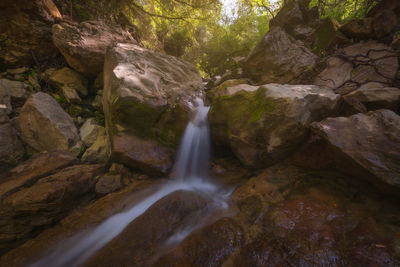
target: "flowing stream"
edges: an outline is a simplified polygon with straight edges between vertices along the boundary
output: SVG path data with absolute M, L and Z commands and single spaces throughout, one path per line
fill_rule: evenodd
M 134 220 L 141 215 L 155 203 L 162 198 L 176 191 L 181 190 L 193 191 L 201 194 L 207 197 L 210 201 L 207 211 L 202 215 L 202 220 L 198 220 L 187 226 L 182 230 L 173 234 L 166 242 L 166 244 L 178 244 L 194 230 L 201 226 L 215 211 L 228 209 L 227 200 L 231 192 L 222 190 L 210 180 L 208 173 L 209 168 L 210 146 L 210 139 L 207 115 L 210 108 L 204 105 L 202 100 L 197 99 L 195 104 L 192 118 L 188 124 L 181 142 L 174 169 L 174 178 L 163 185 L 151 195 L 145 198 L 126 211 L 113 215 L 98 226 L 91 230 L 74 236 L 56 246 L 50 254 L 31 265 L 33 267 L 46 267 L 51 266 L 55 267 L 78 266 L 85 262 L 96 252 L 118 235 Z

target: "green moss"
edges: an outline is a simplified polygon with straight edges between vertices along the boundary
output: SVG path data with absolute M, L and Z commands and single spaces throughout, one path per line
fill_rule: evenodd
M 109 121 L 111 128 L 117 124 L 118 124 L 125 128 L 127 132 L 131 132 L 137 136 L 144 138 L 150 138 L 150 139 L 155 137 L 154 127 L 159 118 L 162 111 L 152 107 L 149 105 L 137 102 L 133 99 L 125 99 L 121 101 L 117 101 L 111 109 Z
M 213 109 L 210 112 L 213 122 L 221 128 L 216 130 L 221 134 L 228 138 L 241 129 L 246 128 L 252 128 L 252 125 L 257 123 L 266 115 L 273 115 L 276 111 L 276 105 L 273 99 L 265 99 L 265 92 L 266 88 L 260 88 L 255 92 L 246 92 L 242 91 L 230 96 L 220 96 L 215 98 L 212 105 Z
M 68 102 L 64 95 L 62 94 L 54 94 L 53 96 L 58 103 L 62 106 L 66 104 L 68 104 Z
M 32 69 L 30 69 L 26 71 L 21 75 L 26 79 L 28 79 L 29 76 L 32 76 L 36 74 L 36 70 Z
M 157 134 L 157 138 L 160 144 L 169 147 L 176 147 L 179 143 L 183 132 L 186 126 L 187 122 L 187 116 L 185 110 L 176 104 L 174 107 L 167 110 L 163 113 L 155 128 Z

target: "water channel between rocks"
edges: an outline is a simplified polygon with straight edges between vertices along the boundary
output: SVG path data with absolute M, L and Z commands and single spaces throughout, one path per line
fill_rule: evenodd
M 57 267 L 78 266 L 84 263 L 99 250 L 116 237 L 132 222 L 148 210 L 154 204 L 165 196 L 177 191 L 190 191 L 200 195 L 206 202 L 205 206 L 194 214 L 189 220 L 185 221 L 185 225 L 174 231 L 172 235 L 165 239 L 158 255 L 164 250 L 169 250 L 178 244 L 192 232 L 211 220 L 215 220 L 221 217 L 221 214 L 228 213 L 228 205 L 227 201 L 233 189 L 223 189 L 216 185 L 209 176 L 210 142 L 210 136 L 207 116 L 209 109 L 201 99 L 196 99 L 193 109 L 193 115 L 187 126 L 182 139 L 173 172 L 173 178 L 163 184 L 152 189 L 152 193 L 134 204 L 131 208 L 110 217 L 93 229 L 77 234 L 58 244 L 44 257 L 31 265 L 33 267 L 39 267 L 50 266 Z

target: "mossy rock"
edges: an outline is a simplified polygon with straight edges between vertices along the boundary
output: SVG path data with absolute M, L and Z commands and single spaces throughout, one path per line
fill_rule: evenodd
M 256 92 L 251 92 L 241 91 L 231 96 L 218 96 L 212 99 L 212 105 L 210 111 L 210 117 L 214 126 L 219 125 L 228 125 L 228 130 L 223 126 L 221 130 L 217 128 L 213 129 L 218 132 L 217 135 L 228 139 L 244 129 L 251 129 L 258 128 L 257 125 L 264 114 L 273 114 L 277 108 L 274 100 L 265 98 L 265 93 L 266 88 L 259 88 Z
M 158 142 L 162 145 L 168 147 L 178 147 L 179 143 L 187 124 L 188 118 L 187 113 L 180 105 L 176 105 L 170 108 L 169 108 L 162 114 L 160 119 L 157 123 L 155 130 L 157 137 Z
M 142 138 L 154 138 L 155 134 L 153 129 L 156 123 L 161 116 L 162 110 L 158 110 L 154 108 L 147 104 L 137 102 L 133 99 L 125 98 L 122 100 L 117 102 L 113 105 L 108 120 L 109 126 L 115 133 L 118 129 L 116 128 L 125 129 L 122 131 L 131 133 Z
M 126 133 L 132 134 L 145 139 L 152 139 L 157 141 L 160 145 L 168 147 L 177 147 L 188 120 L 186 111 L 178 104 L 168 107 L 160 108 L 156 108 L 144 103 L 139 103 L 132 100 L 131 101 L 124 99 L 123 101 L 119 101 L 113 105 L 111 115 L 108 119 L 109 126 L 114 130 L 114 133 L 121 130 Z

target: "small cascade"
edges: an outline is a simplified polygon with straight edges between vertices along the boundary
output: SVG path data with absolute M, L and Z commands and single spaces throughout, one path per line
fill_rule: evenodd
M 31 265 L 33 267 L 42 267 L 46 266 L 59 267 L 65 267 L 78 266 L 82 264 L 87 260 L 97 251 L 117 236 L 134 220 L 141 215 L 155 203 L 162 198 L 176 191 L 181 190 L 193 191 L 202 194 L 209 200 L 209 204 L 206 209 L 202 212 L 202 219 L 193 222 L 182 231 L 174 233 L 166 242 L 167 246 L 171 244 L 176 245 L 192 232 L 203 224 L 215 211 L 227 209 L 228 205 L 226 201 L 231 192 L 223 191 L 217 186 L 209 180 L 210 136 L 207 115 L 210 107 L 204 106 L 202 99 L 197 99 L 193 107 L 193 112 L 192 117 L 184 133 L 177 156 L 177 158 L 174 168 L 174 177 L 157 189 L 153 190 L 153 193 L 137 203 L 131 208 L 123 212 L 113 215 L 95 228 L 89 231 L 78 234 L 64 241 L 57 246 L 53 248 L 49 255 Z
M 207 115 L 210 107 L 204 106 L 202 99 L 197 99 L 196 103 L 197 105 L 193 117 L 188 124 L 183 136 L 174 169 L 175 179 L 181 180 L 190 180 L 203 179 L 208 177 L 210 149 L 210 136 Z

